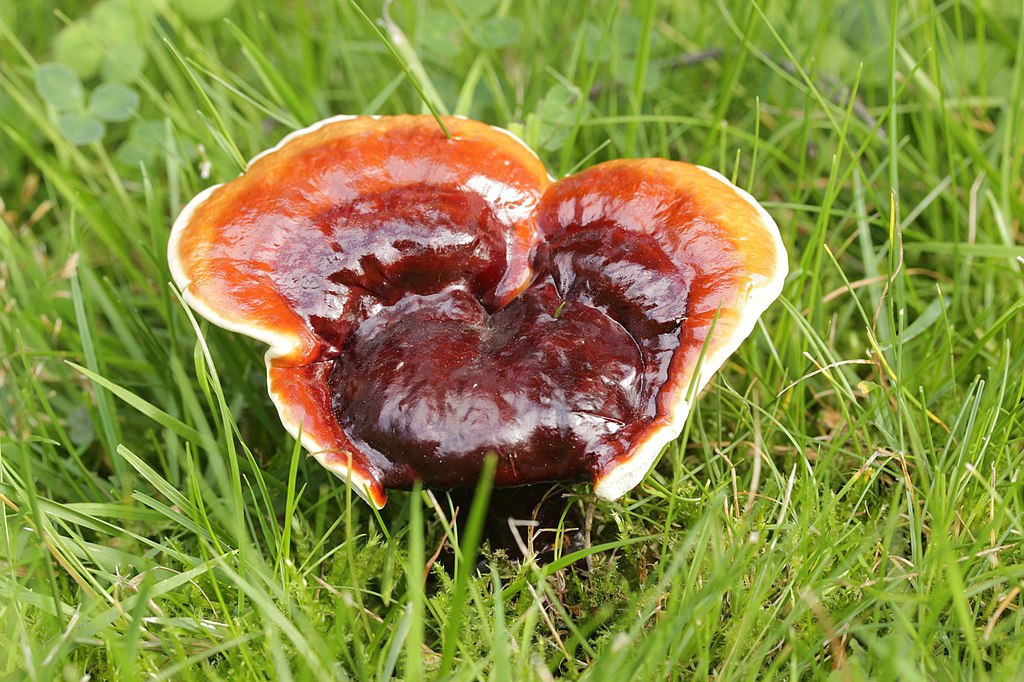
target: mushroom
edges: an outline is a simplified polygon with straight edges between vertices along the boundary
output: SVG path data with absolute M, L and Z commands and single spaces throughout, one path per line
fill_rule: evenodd
M 680 435 L 693 398 L 750 332 L 759 316 L 781 292 L 788 259 L 775 222 L 753 198 L 714 171 L 681 162 L 652 159 L 612 160 L 554 182 L 532 150 L 509 132 L 464 118 L 444 118 L 448 138 L 431 116 L 341 117 L 321 121 L 255 157 L 240 177 L 199 193 L 173 224 L 168 250 L 170 270 L 188 305 L 215 324 L 265 342 L 269 390 L 285 427 L 319 462 L 376 507 L 384 506 L 387 488 L 408 488 L 418 479 L 427 487 L 456 488 L 474 485 L 487 453 L 497 453 L 496 486 L 517 486 L 540 482 L 593 480 L 596 496 L 615 500 L 639 483 L 667 444 Z

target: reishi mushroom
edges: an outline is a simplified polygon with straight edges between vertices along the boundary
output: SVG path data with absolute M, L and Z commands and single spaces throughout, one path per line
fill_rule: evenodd
M 537 156 L 512 133 L 472 120 L 445 117 L 448 138 L 431 116 L 339 116 L 300 130 L 253 159 L 239 178 L 204 190 L 187 205 L 173 225 L 168 250 L 171 273 L 189 306 L 215 324 L 266 342 L 269 391 L 285 427 L 318 461 L 378 508 L 384 506 L 386 488 L 407 488 L 420 479 L 426 487 L 455 488 L 475 484 L 487 452 L 497 454 L 496 486 L 591 479 L 598 497 L 615 500 L 640 482 L 666 444 L 679 436 L 694 397 L 752 329 L 759 316 L 780 293 L 787 270 L 787 254 L 774 221 L 751 196 L 711 169 L 663 159 L 613 160 L 553 182 Z

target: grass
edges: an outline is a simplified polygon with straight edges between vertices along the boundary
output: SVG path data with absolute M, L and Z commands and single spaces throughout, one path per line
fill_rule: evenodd
M 1019 679 L 1024 666 L 1024 239 L 1024 146 L 1024 3 L 963 0 L 624 3 L 432 0 L 382 6 L 341 0 L 283 4 L 103 1 L 0 3 L 0 425 L 0 669 L 8 679 L 494 679 Z M 520 132 L 556 176 L 610 157 L 657 155 L 718 167 L 765 202 L 790 249 L 792 271 L 783 296 L 701 398 L 682 437 L 641 486 L 615 504 L 596 501 L 585 486 L 563 490 L 566 504 L 592 520 L 590 546 L 539 566 L 486 550 L 477 565 L 473 527 L 459 538 L 445 493 L 396 493 L 377 515 L 309 460 L 282 430 L 266 395 L 260 344 L 194 320 L 171 289 L 164 254 L 171 219 L 195 191 L 238 174 L 244 160 L 297 127 L 335 113 L 427 112 L 421 93 L 437 110 L 465 114 Z M 36 87 L 39 67 L 62 57 L 83 83 L 77 100 L 65 68 L 47 71 L 63 88 Z M 94 107 L 91 93 L 111 82 L 122 99 Z M 447 568 L 429 558 L 444 543 L 461 549 Z

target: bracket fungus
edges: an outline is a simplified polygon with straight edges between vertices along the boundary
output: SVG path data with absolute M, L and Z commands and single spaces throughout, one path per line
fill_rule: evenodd
M 475 484 L 486 454 L 497 453 L 496 486 L 515 486 L 541 482 L 592 480 L 597 496 L 614 500 L 638 484 L 666 444 L 680 435 L 693 398 L 750 332 L 759 316 L 780 293 L 787 270 L 787 255 L 774 221 L 752 197 L 712 170 L 664 159 L 613 160 L 554 181 L 534 152 L 509 132 L 472 120 L 446 117 L 449 139 L 430 116 L 346 117 L 330 118 L 295 133 L 253 159 L 240 177 L 199 193 L 174 222 L 168 249 L 171 272 L 188 305 L 213 323 L 266 342 L 269 390 L 284 425 L 318 461 L 375 506 L 384 506 L 387 488 L 407 488 L 420 479 L 428 487 L 455 488 Z

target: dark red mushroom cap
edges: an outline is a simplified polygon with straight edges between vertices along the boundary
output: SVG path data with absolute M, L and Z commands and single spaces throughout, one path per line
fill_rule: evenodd
M 758 317 L 779 294 L 787 269 L 786 253 L 773 220 L 751 197 L 711 170 L 659 159 L 611 161 L 553 183 L 535 154 L 508 132 L 463 118 L 445 118 L 450 140 L 430 116 L 333 117 L 290 136 L 254 159 L 241 177 L 198 194 L 175 221 L 169 245 L 170 269 L 189 306 L 217 325 L 266 341 L 269 390 L 285 426 L 324 465 L 379 508 L 385 501 L 385 489 L 409 487 L 416 479 L 431 487 L 472 486 L 487 453 L 498 454 L 497 486 L 560 480 L 594 480 L 597 495 L 612 500 L 638 484 L 666 443 L 679 436 L 693 396 L 751 331 Z

